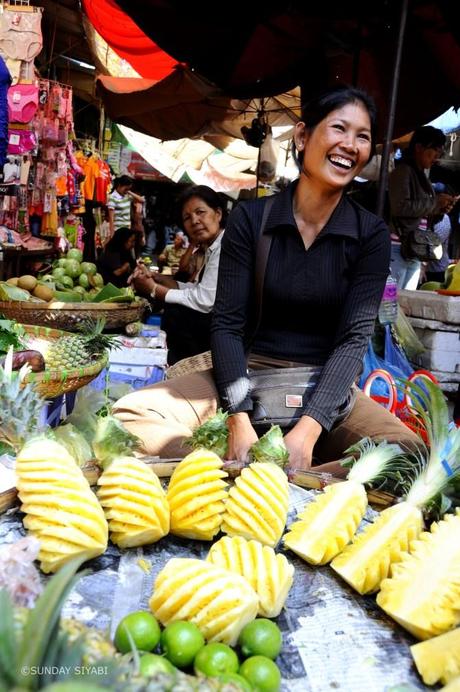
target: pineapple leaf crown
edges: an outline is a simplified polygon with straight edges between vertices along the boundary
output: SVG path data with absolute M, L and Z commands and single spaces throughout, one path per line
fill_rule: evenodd
M 13 371 L 13 347 L 9 348 L 3 367 L 0 366 L 0 441 L 12 446 L 16 451 L 24 444 L 25 440 L 33 434 L 38 432 L 40 417 L 44 402 L 36 390 L 35 384 L 23 382 L 31 370 L 29 366 L 25 365 L 18 371 Z

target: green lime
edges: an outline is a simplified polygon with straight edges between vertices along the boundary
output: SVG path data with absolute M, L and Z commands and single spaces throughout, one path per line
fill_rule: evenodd
M 160 640 L 160 627 L 157 621 L 153 615 L 145 611 L 139 611 L 128 614 L 120 621 L 115 632 L 114 643 L 117 649 L 122 653 L 129 653 L 132 649 L 131 643 L 129 637 L 131 637 L 136 649 L 143 651 L 150 651 L 154 649 Z
M 225 673 L 217 676 L 218 680 L 223 683 L 230 683 L 235 686 L 243 692 L 254 692 L 252 687 L 247 680 L 240 675 L 236 673 Z
M 140 656 L 140 673 L 146 677 L 152 677 L 158 673 L 175 674 L 176 670 L 174 666 L 164 657 L 156 654 L 148 653 Z
M 196 674 L 202 673 L 203 675 L 212 677 L 224 673 L 237 673 L 239 666 L 239 661 L 235 652 L 230 646 L 221 643 L 213 642 L 202 647 L 195 657 L 194 664 L 194 670 Z
M 239 636 L 238 643 L 245 658 L 251 656 L 259 655 L 274 659 L 278 656 L 282 647 L 282 634 L 278 626 L 271 620 L 264 618 L 259 618 L 249 623 L 244 627 Z
M 256 692 L 279 692 L 281 683 L 281 675 L 278 666 L 270 659 L 264 656 L 257 655 L 246 659 L 241 666 L 239 672 L 250 684 Z
M 168 659 L 172 664 L 181 668 L 186 668 L 192 664 L 196 655 L 205 644 L 204 638 L 200 630 L 195 624 L 185 621 L 177 621 L 168 624 L 161 634 L 161 646 L 163 651 Z

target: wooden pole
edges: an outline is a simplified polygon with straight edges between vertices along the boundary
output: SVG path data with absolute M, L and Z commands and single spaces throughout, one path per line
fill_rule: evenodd
M 387 127 L 385 135 L 381 162 L 376 211 L 377 215 L 382 216 L 384 211 L 386 194 L 388 179 L 388 167 L 392 142 L 398 91 L 404 41 L 407 19 L 409 0 L 402 0 L 398 37 L 391 90 Z

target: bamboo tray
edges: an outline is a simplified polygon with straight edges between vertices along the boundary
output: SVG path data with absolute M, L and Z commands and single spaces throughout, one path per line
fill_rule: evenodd
M 342 482 L 342 479 L 332 477 L 320 471 L 309 471 L 307 472 L 297 472 L 292 481 L 300 487 L 307 489 L 323 489 L 326 484 Z M 168 459 L 162 460 L 157 457 L 143 457 L 144 461 L 151 467 L 159 478 L 169 478 L 181 459 Z M 368 490 L 369 503 L 378 510 L 392 505 L 396 499 L 394 495 L 386 492 L 375 490 Z M 15 487 L 10 487 L 0 493 L 0 514 L 11 508 L 16 504 L 17 492 Z M 83 472 L 91 486 L 95 486 L 100 475 L 101 471 L 96 463 L 90 462 L 83 467 Z M 224 466 L 230 477 L 239 476 L 240 468 L 231 461 Z M 2 467 L 0 463 L 0 475 Z
M 23 301 L 0 301 L 0 313 L 9 319 L 13 319 L 21 323 L 62 329 L 72 331 L 89 320 L 105 319 L 105 329 L 111 329 L 123 327 L 128 323 L 139 321 L 149 302 L 142 298 L 141 300 L 123 304 L 115 303 L 70 303 L 54 301 L 49 303 L 42 303 Z

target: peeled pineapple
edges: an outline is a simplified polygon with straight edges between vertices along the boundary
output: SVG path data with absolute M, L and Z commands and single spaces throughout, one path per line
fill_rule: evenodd
M 460 692 L 460 677 L 457 677 L 450 682 L 444 687 L 442 688 L 441 692 Z
M 451 631 L 429 640 L 411 646 L 411 653 L 418 671 L 426 685 L 433 685 L 439 682 L 446 684 L 459 676 L 460 683 L 460 628 Z
M 215 453 L 202 449 L 198 449 L 185 457 L 176 468 L 171 477 L 168 489 L 167 496 L 171 514 L 170 519 L 170 529 L 173 534 L 183 537 L 201 540 L 212 540 L 219 530 L 221 526 L 224 509 L 224 500 L 227 496 L 227 485 L 223 479 L 227 477 L 227 473 L 222 470 L 223 462 Z
M 54 572 L 71 559 L 78 556 L 88 560 L 102 554 L 107 548 L 108 529 L 102 508 L 79 467 L 64 447 L 60 444 L 45 437 L 39 437 L 25 444 L 19 453 L 16 461 L 17 487 L 22 504 L 21 509 L 26 515 L 23 520 L 24 526 L 41 542 L 39 557 L 43 573 Z
M 315 500 L 309 503 L 290 527 L 283 540 L 285 546 L 311 564 L 316 565 L 324 565 L 334 558 L 351 540 L 366 510 L 368 502 L 364 486 L 360 483 L 352 481 L 346 481 L 327 486 L 323 492 L 316 496 Z
M 219 641 L 231 646 L 235 645 L 244 626 L 256 617 L 260 601 L 255 591 L 244 578 L 207 562 L 196 559 L 180 558 L 172 558 L 156 578 L 153 594 L 149 602 L 150 608 L 157 619 L 164 625 L 177 620 L 185 620 L 195 623 L 208 641 Z
M 446 515 L 442 521 L 433 524 L 430 532 L 424 532 L 410 546 L 410 553 L 392 567 L 392 577 L 383 581 L 377 599 L 377 604 L 394 619 L 419 639 L 426 639 L 446 632 L 460 623 L 460 509 L 455 515 Z
M 226 536 L 212 546 L 207 557 L 208 562 L 240 575 L 246 579 L 255 590 L 259 598 L 259 607 L 258 614 L 264 617 L 273 618 L 278 616 L 286 600 L 293 581 L 294 573 L 294 567 L 290 565 L 284 555 L 276 554 L 272 548 L 253 540 L 248 541 L 241 537 L 230 537 Z
M 411 542 L 418 537 L 423 529 L 423 518 L 421 510 L 406 502 L 402 502 L 381 512 L 376 521 L 368 526 L 361 534 L 357 535 L 352 543 L 339 555 L 332 561 L 331 566 L 348 584 L 361 594 L 365 594 L 377 591 L 383 579 L 389 577 L 391 566 L 402 559 L 408 550 Z
M 229 493 L 222 522 L 222 531 L 231 536 L 241 536 L 249 540 L 254 539 L 266 545 L 273 547 L 277 544 L 281 537 L 285 527 L 289 502 L 287 477 L 283 470 L 274 463 L 256 462 L 243 469 Z
M 109 523 L 111 541 L 121 548 L 135 547 L 156 542 L 168 533 L 170 521 L 169 508 L 164 491 L 158 478 L 150 467 L 140 460 L 134 457 L 119 457 L 110 463 L 98 480 L 98 497 Z

